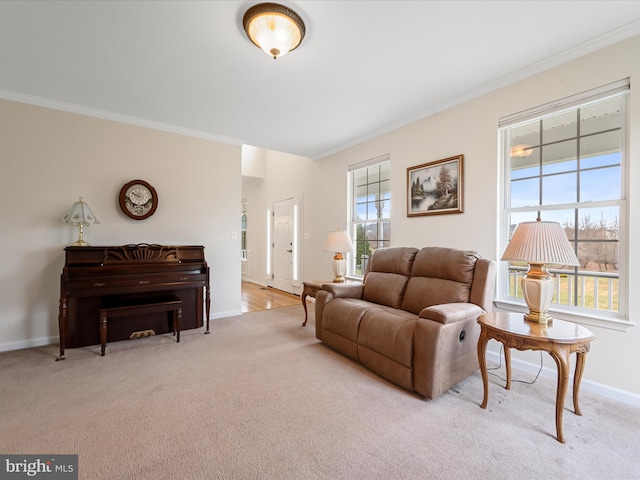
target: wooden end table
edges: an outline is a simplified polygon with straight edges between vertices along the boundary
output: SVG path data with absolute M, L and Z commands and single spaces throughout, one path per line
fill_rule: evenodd
M 510 348 L 521 350 L 545 350 L 550 354 L 556 363 L 558 370 L 556 400 L 556 428 L 558 441 L 564 443 L 562 428 L 563 413 L 570 372 L 570 356 L 574 351 L 577 355 L 573 386 L 573 401 L 575 415 L 581 415 L 578 400 L 580 384 L 584 369 L 586 356 L 590 348 L 590 342 L 596 337 L 590 330 L 573 323 L 555 319 L 547 325 L 526 321 L 523 315 L 510 312 L 496 312 L 482 315 L 477 320 L 481 328 L 478 344 L 478 356 L 484 388 L 484 396 L 481 408 L 486 409 L 488 401 L 488 376 L 485 356 L 487 343 L 491 338 L 501 342 L 504 346 L 506 369 L 506 389 L 509 390 L 511 385 L 511 361 Z

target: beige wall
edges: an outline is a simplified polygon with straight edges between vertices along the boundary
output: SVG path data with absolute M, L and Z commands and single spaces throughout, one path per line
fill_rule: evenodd
M 1 307 L 0 350 L 58 342 L 57 316 L 60 274 L 64 265 L 63 248 L 77 239 L 78 229 L 59 222 L 61 215 L 82 195 L 101 223 L 85 229 L 85 239 L 95 246 L 135 243 L 151 243 L 205 246 L 205 254 L 212 271 L 212 317 L 240 312 L 240 285 L 239 256 L 228 252 L 239 252 L 239 239 L 231 239 L 231 231 L 239 232 L 241 147 L 8 101 L 0 100 L 0 215 L 2 255 L 0 262 L 0 303 Z M 117 196 L 123 183 L 139 178 L 148 181 L 156 188 L 159 198 L 158 209 L 151 218 L 141 221 L 130 220 L 118 209 Z M 234 211 L 229 205 L 238 205 Z
M 264 182 L 253 186 L 250 196 L 259 196 L 261 192 L 268 192 L 270 197 L 284 185 L 288 191 L 304 192 L 304 230 L 310 238 L 304 241 L 304 264 L 303 279 L 330 278 L 330 260 L 321 248 L 327 232 L 346 223 L 347 188 L 346 183 L 348 165 L 390 153 L 392 168 L 392 246 L 410 245 L 418 247 L 432 245 L 474 249 L 489 258 L 498 259 L 503 248 L 497 240 L 498 193 L 500 179 L 497 130 L 498 118 L 628 77 L 633 87 L 635 80 L 640 78 L 640 62 L 636 59 L 640 47 L 640 37 L 635 37 L 449 109 L 315 162 L 297 162 L 288 169 L 284 158 L 278 170 L 278 179 L 266 174 Z M 640 326 L 634 326 L 624 332 L 589 326 L 597 335 L 587 360 L 585 382 L 592 390 L 624 391 L 625 396 L 640 405 Z M 406 218 L 406 167 L 448 157 L 464 153 L 464 214 Z M 640 185 L 640 171 L 635 160 L 640 150 L 640 97 L 632 93 L 630 149 L 631 154 L 629 206 L 630 216 L 629 232 L 631 246 L 640 242 L 640 198 L 635 193 Z M 632 249 L 630 253 L 630 289 L 629 314 L 631 321 L 640 323 L 640 298 L 634 294 L 640 285 L 640 254 Z M 537 352 L 515 352 L 514 358 L 533 364 L 540 364 Z M 543 355 L 545 366 L 555 372 L 555 366 L 548 355 Z

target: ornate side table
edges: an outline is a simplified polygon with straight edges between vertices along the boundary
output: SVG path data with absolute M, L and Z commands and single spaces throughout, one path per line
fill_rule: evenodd
M 556 319 L 551 324 L 547 325 L 526 321 L 523 315 L 510 312 L 497 312 L 481 315 L 478 319 L 481 330 L 478 342 L 478 356 L 484 388 L 484 396 L 481 408 L 486 408 L 488 401 L 488 376 L 486 362 L 486 348 L 488 340 L 495 339 L 504 345 L 506 369 L 506 389 L 509 390 L 511 385 L 511 359 L 510 348 L 521 350 L 543 350 L 548 352 L 555 361 L 558 369 L 556 400 L 556 428 L 558 441 L 564 443 L 562 428 L 563 413 L 570 372 L 570 356 L 574 351 L 577 355 L 573 386 L 573 401 L 575 415 L 581 415 L 578 400 L 580 384 L 585 365 L 585 359 L 595 335 L 587 329 L 576 324 Z

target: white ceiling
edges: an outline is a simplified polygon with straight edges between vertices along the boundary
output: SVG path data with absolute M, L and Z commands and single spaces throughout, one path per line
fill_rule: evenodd
M 355 1 L 337 0 L 281 2 L 297 11 L 306 22 L 307 34 L 300 48 L 275 61 L 248 41 L 241 26 L 243 13 L 257 1 L 0 1 L 0 97 L 176 131 L 236 144 L 247 144 L 316 159 L 617 41 L 640 33 L 640 1 Z

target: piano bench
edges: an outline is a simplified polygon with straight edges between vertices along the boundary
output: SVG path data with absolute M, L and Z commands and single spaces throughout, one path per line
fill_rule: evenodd
M 180 323 L 182 315 L 182 300 L 176 297 L 160 301 L 145 303 L 137 303 L 107 307 L 99 309 L 100 319 L 100 330 L 101 356 L 105 355 L 107 332 L 107 319 L 121 317 L 162 312 L 173 311 L 173 335 L 176 336 L 176 341 L 180 343 Z

